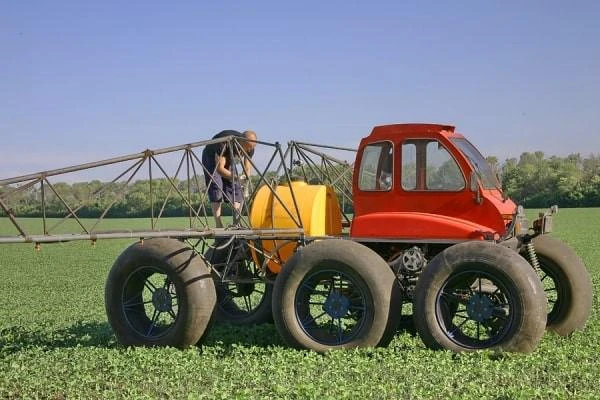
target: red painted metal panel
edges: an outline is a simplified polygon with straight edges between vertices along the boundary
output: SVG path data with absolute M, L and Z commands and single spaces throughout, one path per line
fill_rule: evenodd
M 351 237 L 372 237 L 400 239 L 412 239 L 419 240 L 424 238 L 436 240 L 446 239 L 451 240 L 481 240 L 492 237 L 496 232 L 489 231 L 488 227 L 460 219 L 441 215 L 411 212 L 381 212 L 364 215 L 354 218 L 351 233 Z
M 472 191 L 469 184 L 469 178 L 474 170 L 468 160 L 449 138 L 465 137 L 454 131 L 454 126 L 431 124 L 399 124 L 375 127 L 370 135 L 362 139 L 355 164 L 353 191 L 354 207 L 355 212 L 351 234 L 355 237 L 411 237 L 417 239 L 449 238 L 458 239 L 476 238 L 476 231 L 492 232 L 501 235 L 506 232 L 507 216 L 515 212 L 516 206 L 512 201 L 503 199 L 500 189 L 488 190 L 479 189 L 480 203 L 476 201 L 477 193 Z M 459 191 L 403 190 L 398 176 L 394 177 L 394 184 L 390 191 L 362 191 L 358 189 L 358 181 L 363 149 L 370 143 L 386 140 L 392 141 L 395 147 L 394 170 L 398 174 L 402 166 L 402 161 L 399 156 L 402 143 L 411 139 L 429 139 L 436 140 L 448 150 L 456 161 L 465 178 L 465 188 Z M 402 226 L 406 224 L 422 224 L 419 228 Z M 424 183 L 416 188 L 424 188 Z M 412 213 L 419 217 L 409 217 Z

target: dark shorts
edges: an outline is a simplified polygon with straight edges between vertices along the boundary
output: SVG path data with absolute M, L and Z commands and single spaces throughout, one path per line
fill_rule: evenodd
M 216 164 L 213 156 L 206 156 L 203 151 L 202 163 L 206 169 L 204 172 L 205 183 L 208 189 L 208 196 L 211 203 L 223 202 L 232 203 L 234 202 L 243 203 L 243 193 L 239 182 L 232 183 L 231 181 L 222 178 L 220 174 L 216 172 Z
M 212 182 L 209 175 L 205 175 L 205 182 L 208 188 L 208 195 L 209 201 L 213 203 L 220 202 L 232 203 L 234 202 L 243 203 L 243 196 L 241 187 L 238 182 L 233 183 L 228 180 L 224 179 L 217 173 L 215 173 Z

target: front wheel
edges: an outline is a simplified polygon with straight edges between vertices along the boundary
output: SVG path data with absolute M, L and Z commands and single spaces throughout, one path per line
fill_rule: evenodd
M 502 246 L 485 242 L 468 242 L 451 246 L 435 257 L 426 267 L 416 285 L 413 312 L 417 331 L 425 344 L 434 350 L 443 348 L 455 351 L 470 351 L 491 348 L 520 352 L 532 352 L 544 333 L 546 321 L 546 300 L 540 280 L 524 258 L 515 252 Z
M 591 313 L 593 297 L 593 289 L 590 276 L 583 262 L 573 250 L 561 241 L 547 235 L 539 235 L 532 240 L 539 264 L 539 275 L 548 299 L 547 329 L 563 336 L 568 335 L 584 326 Z M 527 257 L 527 249 L 523 248 L 522 254 Z

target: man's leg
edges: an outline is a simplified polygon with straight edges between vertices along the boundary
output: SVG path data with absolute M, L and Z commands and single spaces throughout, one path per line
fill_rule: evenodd
M 240 224 L 241 216 L 241 207 L 242 203 L 236 201 L 236 202 L 233 203 L 233 209 L 234 207 L 233 214 L 233 224 L 237 226 Z
M 238 226 L 240 225 L 241 215 L 241 209 L 243 202 L 242 192 L 240 183 L 237 181 L 231 185 L 230 192 L 230 197 L 232 201 L 233 209 L 233 225 Z
M 212 213 L 215 220 L 215 224 L 217 228 L 223 228 L 221 217 L 221 203 L 223 200 L 223 193 L 222 189 L 223 181 L 220 175 L 215 174 L 213 180 L 206 179 L 208 187 L 208 196 L 211 206 Z
M 221 203 L 219 202 L 211 202 L 211 207 L 213 215 L 215 219 L 216 227 L 219 228 L 223 228 L 223 226 L 221 218 Z

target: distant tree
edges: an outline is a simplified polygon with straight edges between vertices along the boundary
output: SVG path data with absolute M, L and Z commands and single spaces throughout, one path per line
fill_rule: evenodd
M 194 209 L 198 209 L 202 199 L 204 209 L 210 211 L 206 195 L 203 175 L 190 178 L 188 195 L 188 180 L 172 180 L 179 194 L 168 179 L 154 179 L 152 183 L 152 197 L 150 193 L 150 184 L 148 180 L 139 180 L 128 184 L 124 182 L 102 182 L 98 180 L 87 182 L 66 183 L 60 182 L 51 184 L 58 195 L 46 184 L 43 197 L 46 203 L 45 212 L 48 217 L 64 217 L 69 211 L 58 196 L 81 217 L 98 217 L 110 206 L 107 217 L 146 217 L 150 215 L 153 203 L 155 216 L 163 209 L 163 216 L 189 215 L 188 198 Z M 592 154 L 585 158 L 578 154 L 571 154 L 565 157 L 552 156 L 547 158 L 543 152 L 523 152 L 519 158 L 509 158 L 501 165 L 495 156 L 487 157 L 488 162 L 498 171 L 502 178 L 503 190 L 513 199 L 524 206 L 540 208 L 555 204 L 565 207 L 600 207 L 600 154 Z M 351 172 L 343 172 L 347 166 L 339 165 L 310 168 L 306 166 L 294 168 L 290 175 L 300 176 L 308 181 L 317 181 L 328 184 L 334 181 L 338 197 L 344 206 L 346 212 L 352 212 L 350 180 Z M 18 217 L 39 217 L 43 214 L 41 186 L 37 185 L 20 189 L 12 185 L 0 187 L 0 198 Z M 279 182 L 283 175 L 270 170 L 264 178 L 271 184 Z M 415 165 L 403 165 L 403 176 L 414 175 Z M 438 172 L 443 176 L 452 176 L 445 164 Z M 252 175 L 251 180 L 253 189 L 259 184 L 260 176 Z M 1 217 L 6 214 L 0 209 Z
M 500 168 L 498 158 L 494 156 L 489 156 L 485 158 L 487 159 L 486 160 L 492 169 L 492 170 L 495 174 L 499 174 L 499 170 Z
M 518 162 L 514 158 L 506 160 L 502 168 L 503 187 L 509 196 L 526 206 L 533 207 L 544 207 L 554 203 L 567 207 L 591 206 L 600 205 L 600 192 L 596 187 L 596 183 L 600 178 L 600 157 L 593 155 L 583 160 L 580 154 L 571 154 L 566 157 L 553 156 L 549 158 L 545 158 L 542 152 L 529 153 L 527 152 L 522 154 Z

